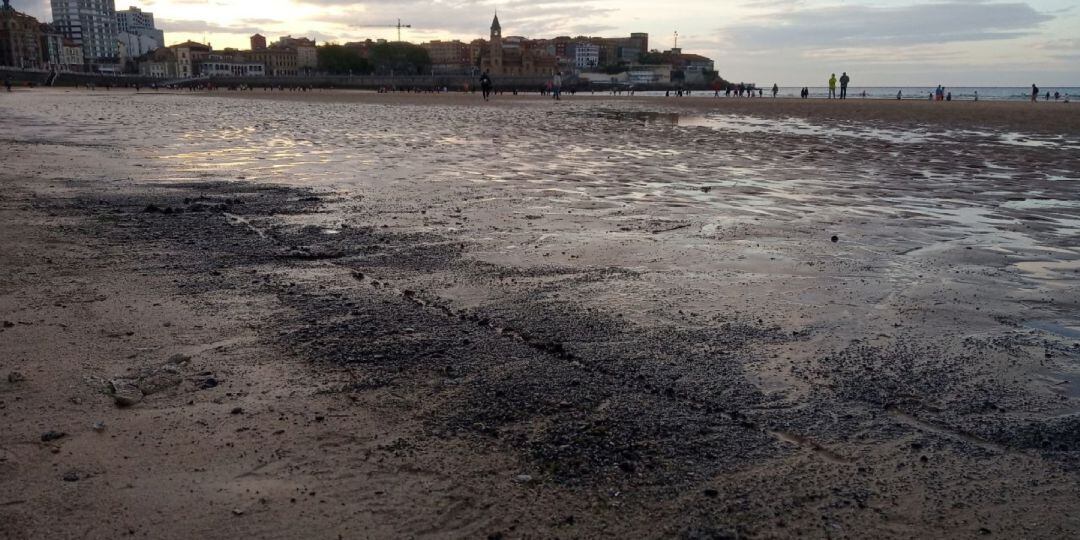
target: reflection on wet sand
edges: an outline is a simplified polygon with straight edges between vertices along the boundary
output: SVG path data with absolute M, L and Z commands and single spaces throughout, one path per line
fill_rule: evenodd
M 1080 257 L 1073 239 L 1080 233 L 1080 210 L 1074 197 L 1080 180 L 1075 137 L 919 126 L 901 129 L 877 123 L 835 122 L 670 110 L 648 110 L 609 103 L 568 105 L 556 111 L 535 107 L 501 110 L 430 106 L 389 107 L 384 105 L 199 99 L 200 106 L 177 116 L 172 110 L 189 97 L 157 96 L 102 115 L 110 105 L 101 98 L 68 112 L 66 123 L 88 133 L 141 122 L 160 127 L 153 134 L 118 131 L 125 145 L 144 155 L 153 169 L 175 179 L 210 178 L 315 186 L 356 194 L 392 186 L 403 193 L 416 192 L 435 201 L 468 185 L 473 212 L 509 197 L 544 211 L 547 229 L 557 238 L 604 233 L 605 224 L 618 224 L 618 232 L 663 230 L 648 221 L 684 221 L 695 225 L 672 230 L 691 245 L 709 244 L 736 231 L 847 229 L 846 238 L 861 238 L 880 252 L 925 253 L 930 246 L 973 248 L 1020 258 L 994 265 L 1018 270 L 1012 277 L 1074 279 L 1066 273 L 1038 270 L 1023 258 L 1048 249 L 1067 261 Z M 22 137 L 66 138 L 65 130 L 29 110 L 14 112 L 25 126 Z M 66 106 L 67 95 L 42 98 L 54 109 Z

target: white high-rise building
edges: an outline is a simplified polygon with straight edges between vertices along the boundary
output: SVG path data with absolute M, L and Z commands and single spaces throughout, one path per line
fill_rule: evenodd
M 126 10 L 116 12 L 116 16 L 118 25 L 118 31 L 133 33 L 134 30 L 155 30 L 154 18 L 153 14 L 148 12 L 143 12 L 140 8 L 134 7 L 130 7 Z
M 114 0 L 51 0 L 54 23 L 61 33 L 70 38 L 78 45 L 82 47 L 85 62 L 91 64 L 114 63 L 118 55 L 117 33 L 117 23 Z
M 582 69 L 596 68 L 599 64 L 600 54 L 600 46 L 589 43 L 578 43 L 575 47 L 575 67 Z
M 164 38 L 163 31 L 155 28 L 153 13 L 144 12 L 136 7 L 130 7 L 126 10 L 116 12 L 118 34 L 118 38 L 126 48 L 127 54 L 131 57 L 137 57 L 164 46 Z

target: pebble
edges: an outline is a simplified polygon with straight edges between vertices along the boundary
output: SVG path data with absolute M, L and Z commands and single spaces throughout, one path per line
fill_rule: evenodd
M 25 375 L 17 371 L 14 371 L 9 374 L 7 378 L 8 382 L 13 384 L 25 381 L 26 379 Z
M 41 435 L 41 442 L 49 442 L 57 440 L 66 436 L 66 433 L 57 431 L 50 430 L 46 432 Z
M 93 430 L 97 432 L 103 432 L 106 426 L 103 421 L 97 421 L 92 426 Z
M 167 364 L 178 365 L 184 364 L 188 363 L 191 359 L 191 357 L 187 355 L 178 353 L 173 355 L 167 360 Z
M 836 243 L 839 241 L 839 237 L 835 235 L 831 237 L 831 241 L 834 243 Z
M 240 407 L 234 407 L 230 412 L 231 414 L 235 415 L 242 414 L 244 410 Z
M 531 475 L 526 474 L 522 474 L 515 477 L 515 482 L 520 483 L 530 483 L 533 479 Z
M 178 385 L 182 382 L 182 378 L 177 374 L 165 369 L 161 369 L 139 379 L 136 385 L 144 395 L 151 395 L 162 392 Z
M 80 480 L 78 473 L 74 471 L 68 471 L 62 477 L 63 481 L 68 482 L 76 482 Z
M 121 407 L 129 407 L 141 402 L 144 396 L 143 392 L 133 381 L 122 379 L 115 379 L 109 382 L 116 404 Z

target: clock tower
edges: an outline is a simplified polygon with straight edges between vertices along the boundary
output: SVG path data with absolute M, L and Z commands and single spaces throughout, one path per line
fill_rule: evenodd
M 491 26 L 490 37 L 490 59 L 491 75 L 497 75 L 502 74 L 503 70 L 503 54 L 501 38 L 501 26 L 496 12 Z

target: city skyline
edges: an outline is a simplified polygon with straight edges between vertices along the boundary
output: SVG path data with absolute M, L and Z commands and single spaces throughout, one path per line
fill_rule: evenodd
M 652 48 L 664 50 L 673 47 L 675 30 L 680 48 L 714 58 L 718 72 L 727 79 L 788 86 L 823 85 L 830 72 L 848 71 L 857 85 L 875 86 L 948 84 L 953 85 L 1017 86 L 1038 82 L 1042 85 L 1080 85 L 1080 12 L 1064 0 L 1032 0 L 1025 2 L 989 2 L 977 0 L 918 2 L 864 0 L 844 5 L 814 0 L 755 0 L 745 3 L 683 2 L 680 9 L 655 12 L 655 4 L 638 0 L 615 1 L 462 1 L 346 2 L 339 0 L 197 1 L 161 0 L 117 4 L 118 10 L 133 5 L 154 13 L 170 44 L 190 40 L 210 42 L 216 48 L 245 47 L 250 34 L 307 36 L 321 42 L 348 42 L 367 38 L 395 40 L 398 30 L 392 27 L 399 17 L 413 28 L 405 29 L 402 39 L 413 42 L 460 39 L 464 41 L 484 37 L 492 14 L 498 9 L 506 34 L 540 38 L 562 35 L 619 35 L 648 31 Z M 48 0 L 13 1 L 14 7 L 45 20 L 53 20 Z

